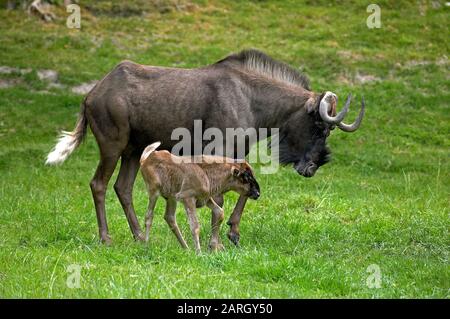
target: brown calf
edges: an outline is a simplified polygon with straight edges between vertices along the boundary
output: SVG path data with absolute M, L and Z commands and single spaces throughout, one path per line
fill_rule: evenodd
M 146 147 L 140 159 L 141 171 L 149 193 L 149 205 L 145 220 L 146 229 L 145 240 L 148 241 L 153 218 L 155 204 L 160 195 L 166 199 L 165 219 L 183 248 L 188 248 L 176 222 L 176 205 L 179 200 L 184 204 L 193 238 L 196 252 L 200 252 L 199 231 L 199 224 L 196 209 L 206 205 L 212 210 L 212 232 L 210 242 L 210 249 L 215 250 L 223 248 L 219 236 L 219 229 L 224 217 L 223 209 L 213 200 L 214 196 L 221 195 L 229 191 L 234 191 L 242 195 L 256 200 L 259 196 L 259 186 L 254 176 L 250 165 L 246 162 L 238 163 L 229 158 L 216 156 L 180 157 L 174 155 L 167 151 L 155 151 L 161 143 L 157 142 Z

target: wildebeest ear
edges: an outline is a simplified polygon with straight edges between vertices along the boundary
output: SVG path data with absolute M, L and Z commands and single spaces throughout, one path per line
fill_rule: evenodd
M 325 94 L 326 93 L 323 93 L 319 95 L 315 94 L 307 100 L 305 104 L 305 108 L 308 114 L 315 112 L 318 112 L 319 110 L 320 101 L 321 101 Z
M 311 97 L 306 101 L 305 106 L 306 111 L 308 114 L 319 111 L 318 110 L 318 105 L 320 104 L 317 102 L 321 100 L 319 99 L 318 101 L 317 96 L 312 96 L 314 97 Z

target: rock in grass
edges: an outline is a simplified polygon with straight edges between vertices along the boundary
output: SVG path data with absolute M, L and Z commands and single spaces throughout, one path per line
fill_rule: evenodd
M 17 68 L 6 66 L 0 66 L 0 74 L 5 74 L 18 73 L 19 71 L 19 69 Z
M 21 69 L 15 67 L 5 66 L 0 66 L 0 74 L 12 74 L 14 73 L 22 75 L 27 74 L 32 72 L 32 70 L 31 68 Z
M 83 83 L 79 85 L 72 88 L 71 91 L 76 94 L 84 95 L 90 92 L 96 84 L 99 81 L 90 81 L 92 82 Z
M 0 89 L 9 88 L 18 85 L 20 82 L 20 80 L 18 79 L 0 79 Z
M 37 73 L 38 78 L 42 81 L 48 81 L 46 82 L 56 83 L 58 80 L 58 74 L 56 71 L 52 70 L 38 70 Z

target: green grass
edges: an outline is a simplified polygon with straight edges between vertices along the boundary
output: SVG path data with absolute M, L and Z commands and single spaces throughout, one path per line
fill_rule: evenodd
M 0 297 L 57 297 L 138 297 L 145 298 L 198 297 L 307 298 L 317 297 L 410 298 L 449 297 L 450 282 L 449 253 L 449 122 L 449 48 L 448 7 L 434 8 L 430 2 L 378 1 L 382 11 L 382 29 L 366 28 L 366 5 L 359 1 L 338 1 L 334 7 L 323 1 L 197 1 L 181 10 L 148 10 L 144 16 L 128 15 L 100 14 L 93 16 L 83 5 L 94 1 L 81 1 L 82 5 L 82 30 L 70 30 L 65 27 L 65 10 L 57 10 L 58 21 L 46 24 L 19 11 L 0 10 L 0 65 L 24 68 L 58 70 L 62 84 L 69 86 L 100 78 L 122 59 L 130 59 L 145 64 L 194 67 L 214 62 L 228 53 L 254 46 L 305 71 L 310 77 L 314 91 L 331 90 L 342 96 L 351 91 L 359 97 L 365 95 L 368 110 L 362 127 L 355 135 L 335 131 L 329 139 L 334 161 L 320 169 L 314 178 L 305 180 L 288 167 L 273 175 L 258 175 L 262 191 L 261 200 L 249 202 L 241 224 L 241 247 L 236 250 L 226 238 L 226 226 L 220 231 L 227 251 L 214 254 L 206 252 L 199 256 L 181 249 L 162 218 L 163 202 L 158 202 L 151 242 L 148 246 L 133 241 L 118 201 L 110 186 L 106 204 L 109 224 L 114 243 L 110 248 L 99 244 L 94 209 L 88 184 L 97 164 L 97 147 L 92 134 L 62 167 L 47 167 L 43 165 L 46 154 L 53 146 L 59 129 L 73 129 L 82 98 L 65 89 L 48 89 L 34 74 L 0 76 L 21 78 L 19 85 L 0 90 Z M 134 190 L 135 207 L 142 222 L 147 202 L 143 180 L 139 177 Z M 66 284 L 70 264 L 81 265 L 81 288 L 71 290 Z M 382 276 L 381 289 L 371 289 L 366 284 L 370 264 L 379 265 Z M 210 214 L 204 208 L 201 213 L 203 248 L 207 247 Z M 381 80 L 362 84 L 354 80 L 355 74 L 372 75 Z M 185 236 L 190 239 L 184 212 L 178 207 L 179 223 Z M 229 194 L 225 206 L 228 217 L 237 197 Z

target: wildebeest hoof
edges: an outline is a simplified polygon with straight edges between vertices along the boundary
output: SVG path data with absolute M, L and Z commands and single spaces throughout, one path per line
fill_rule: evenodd
M 101 243 L 106 244 L 104 245 L 110 246 L 112 243 L 112 237 L 111 239 L 110 235 L 106 234 L 107 235 L 102 235 L 101 238 Z
M 231 232 L 227 234 L 227 236 L 231 242 L 237 246 L 239 245 L 240 235 L 236 233 L 231 233 Z

